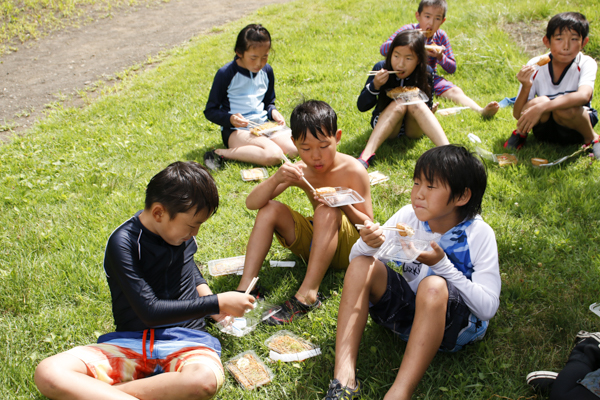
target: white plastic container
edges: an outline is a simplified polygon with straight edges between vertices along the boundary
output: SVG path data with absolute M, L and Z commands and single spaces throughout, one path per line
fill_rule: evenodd
M 241 170 L 241 176 L 243 181 L 253 181 L 265 179 L 269 177 L 268 171 L 264 167 L 262 168 L 257 168 Z
M 242 275 L 244 267 L 245 261 L 245 254 L 244 256 L 240 256 L 220 259 L 208 261 L 208 266 L 209 272 L 211 276 L 220 276 L 224 275 L 233 274 Z
M 369 175 L 370 185 L 372 186 L 389 180 L 390 178 L 387 176 L 383 174 L 378 171 L 375 171 L 368 174 Z
M 405 236 L 395 235 L 388 240 L 379 250 L 375 255 L 376 258 L 392 260 L 392 261 L 409 262 L 413 262 L 424 251 L 432 250 L 430 243 L 432 240 L 438 243 L 441 238 L 440 234 L 417 229 L 413 236 Z
M 265 341 L 265 345 L 270 349 L 270 358 L 275 361 L 289 362 L 298 361 L 302 361 L 308 358 L 322 354 L 320 348 L 309 342 L 286 330 L 281 330 L 270 337 Z
M 253 331 L 257 326 L 260 323 L 274 314 L 281 310 L 281 306 L 275 306 L 271 304 L 265 304 L 263 300 L 255 303 L 254 309 L 250 310 L 242 317 L 229 318 L 224 319 L 217 324 L 221 332 L 238 337 L 244 336 Z
M 394 89 L 388 90 L 387 95 L 398 103 L 404 105 L 408 105 L 420 103 L 429 101 L 428 96 L 421 90 L 415 87 L 413 87 L 411 91 L 407 91 L 399 93 L 394 93 Z
M 233 375 L 237 382 L 241 384 L 244 389 L 251 390 L 269 383 L 273 380 L 274 374 L 257 355 L 253 350 L 248 350 L 233 357 L 224 364 L 225 368 Z
M 331 207 L 340 207 L 346 205 L 352 204 L 361 203 L 365 201 L 363 197 L 352 189 L 339 187 L 335 187 L 336 193 L 330 193 L 319 196 L 326 202 L 326 204 Z

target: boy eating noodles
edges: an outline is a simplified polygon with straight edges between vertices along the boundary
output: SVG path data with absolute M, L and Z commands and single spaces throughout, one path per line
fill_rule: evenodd
M 99 337 L 98 344 L 77 347 L 43 360 L 35 370 L 35 382 L 41 393 L 52 399 L 86 399 L 97 398 L 124 399 L 207 399 L 213 397 L 222 385 L 224 378 L 220 357 L 221 346 L 218 340 L 205 332 L 204 316 L 215 315 L 215 319 L 221 319 L 224 314 L 242 316 L 246 310 L 252 308 L 253 296 L 232 292 L 213 294 L 197 268 L 193 258 L 197 248 L 195 238 L 200 226 L 217 210 L 219 198 L 215 182 L 205 168 L 194 162 L 177 162 L 170 165 L 151 179 L 146 190 L 145 208 L 120 226 L 109 237 L 105 251 L 104 268 L 111 294 L 116 331 Z
M 285 162 L 275 174 L 254 188 L 247 198 L 246 205 L 251 210 L 259 210 L 247 247 L 243 276 L 238 286 L 239 291 L 245 290 L 259 271 L 272 243 L 274 233 L 281 244 L 308 262 L 306 274 L 300 287 L 294 296 L 283 304 L 281 310 L 265 322 L 272 325 L 288 323 L 321 305 L 319 286 L 329 266 L 338 269 L 347 269 L 350 249 L 360 236 L 354 225 L 373 218 L 368 174 L 363 166 L 353 157 L 337 152 L 336 148 L 343 134 L 337 127 L 337 114 L 326 102 L 311 100 L 296 106 L 291 115 L 290 122 L 293 140 L 302 161 L 294 164 Z M 330 207 L 309 188 L 307 180 L 313 188 L 332 187 L 344 187 L 353 189 L 364 198 L 365 202 L 335 207 Z M 314 209 L 313 217 L 306 217 L 274 199 L 290 186 L 297 186 L 305 192 Z
M 337 324 L 334 378 L 329 387 L 326 399 L 359 399 L 361 384 L 356 375 L 357 358 L 360 342 L 369 314 L 376 323 L 390 329 L 408 342 L 396 379 L 384 399 L 410 399 L 418 384 L 438 350 L 454 352 L 483 337 L 491 319 L 498 309 L 501 284 L 497 248 L 494 232 L 479 215 L 487 180 L 485 169 L 481 162 L 464 148 L 450 145 L 430 149 L 419 158 L 415 167 L 410 205 L 403 207 L 385 223 L 385 227 L 396 227 L 398 223 L 405 223 L 414 229 L 442 234 L 439 245 L 431 241 L 432 250 L 422 252 L 414 262 L 396 263 L 402 270 L 402 275 L 387 266 L 388 259 L 375 257 L 380 247 L 398 238 L 398 232 L 381 229 L 380 225 L 365 221 L 365 228 L 360 230 L 361 239 L 353 246 L 350 257 L 351 261 L 345 277 Z
M 492 101 L 483 108 L 465 94 L 462 89 L 437 74 L 438 63 L 447 73 L 452 74 L 456 71 L 456 61 L 447 35 L 443 30 L 439 29 L 446 19 L 447 5 L 446 0 L 421 0 L 415 15 L 418 23 L 404 25 L 386 40 L 380 48 L 380 53 L 385 57 L 389 50 L 390 45 L 398 33 L 406 30 L 421 29 L 426 37 L 426 46 L 429 57 L 428 65 L 434 70 L 434 92 L 436 96 L 442 97 L 460 105 L 468 107 L 486 117 L 492 117 L 499 111 L 499 105 L 496 101 Z
M 597 65 L 594 59 L 581 53 L 588 40 L 589 24 L 584 15 L 577 12 L 565 12 L 554 16 L 548 23 L 543 42 L 550 51 L 549 55 L 543 57 L 550 60 L 545 65 L 539 66 L 540 56 L 529 61 L 517 74 L 517 78 L 521 84 L 514 106 L 513 115 L 518 121 L 517 128 L 505 143 L 503 147 L 520 149 L 524 144 L 530 130 L 538 140 L 564 145 L 582 143 L 593 145 L 593 151 L 596 158 L 600 158 L 600 146 L 598 142 L 598 135 L 592 130 L 598 121 L 598 112 L 590 107 L 597 70 Z

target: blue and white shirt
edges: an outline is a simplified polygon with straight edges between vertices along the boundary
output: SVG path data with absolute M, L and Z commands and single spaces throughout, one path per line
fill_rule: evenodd
M 237 55 L 235 59 L 218 70 L 215 76 L 204 113 L 206 118 L 210 121 L 226 128 L 231 128 L 230 119 L 231 115 L 239 113 L 248 119 L 258 123 L 263 123 L 271 119 L 271 112 L 276 109 L 275 105 L 274 76 L 272 68 L 268 63 L 256 75 L 236 64 Z
M 451 229 L 443 235 L 439 244 L 447 255 L 435 265 L 429 266 L 416 261 L 403 264 L 403 276 L 415 294 L 422 279 L 433 274 L 443 277 L 457 288 L 470 311 L 481 321 L 489 321 L 495 314 L 499 306 L 499 298 L 501 287 L 497 246 L 493 229 L 478 216 L 471 220 L 464 221 Z M 431 231 L 427 223 L 418 220 L 411 205 L 407 205 L 402 208 L 387 221 L 383 226 L 396 227 L 397 222 L 402 222 L 416 229 Z M 351 249 L 350 260 L 360 255 L 374 256 L 380 248 L 369 247 L 360 238 Z M 399 233 L 392 231 L 386 233 L 386 242 L 393 239 Z M 384 264 L 390 260 L 381 259 Z

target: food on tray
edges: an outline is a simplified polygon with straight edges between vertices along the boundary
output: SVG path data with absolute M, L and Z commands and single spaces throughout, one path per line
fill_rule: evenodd
M 542 66 L 548 64 L 551 60 L 549 56 L 550 55 L 543 55 L 545 56 L 541 56 L 537 62 L 538 67 L 539 66 Z
M 281 354 L 289 354 L 300 353 L 300 352 L 313 349 L 313 347 L 308 343 L 289 335 L 282 335 L 277 337 L 276 337 L 269 342 L 268 347 L 269 349 Z
M 279 126 L 279 124 L 275 122 L 267 122 L 259 126 L 255 127 L 250 130 L 251 133 L 259 137 L 262 133 L 264 131 L 275 128 Z
M 541 158 L 531 158 L 531 163 L 536 166 L 537 166 L 549 163 L 548 162 L 548 160 Z
M 426 44 L 425 47 L 426 50 L 429 50 L 437 52 L 441 52 L 445 50 L 445 47 L 443 46 L 433 44 L 429 45 Z
M 389 180 L 389 177 L 377 171 L 369 173 L 370 186 L 371 185 L 373 185 Z
M 244 265 L 244 260 L 234 259 L 225 259 L 216 263 L 212 267 L 212 274 L 225 274 L 243 269 Z
M 320 196 L 328 194 L 334 194 L 336 193 L 336 189 L 333 187 L 323 187 L 315 189 L 316 194 Z
M 264 169 L 262 168 L 252 168 L 254 169 L 242 170 L 242 176 L 244 180 L 257 180 L 264 179 L 265 177 Z
M 387 96 L 393 99 L 397 98 L 399 95 L 404 94 L 414 94 L 415 96 L 419 94 L 420 90 L 419 88 L 415 87 L 398 87 L 387 91 Z
M 517 163 L 517 159 L 515 155 L 504 153 L 505 154 L 497 155 L 497 157 L 496 155 L 499 166 L 504 167 L 502 166 L 511 165 L 516 165 Z
M 407 237 L 414 236 L 415 232 L 413 228 L 406 224 L 399 222 L 401 223 L 397 223 L 396 227 L 399 231 L 400 236 Z
M 269 383 L 272 379 L 269 373 L 262 362 L 257 359 L 255 355 L 251 353 L 247 353 L 238 359 L 227 363 L 227 369 L 233 374 L 235 378 L 245 389 L 249 389 Z

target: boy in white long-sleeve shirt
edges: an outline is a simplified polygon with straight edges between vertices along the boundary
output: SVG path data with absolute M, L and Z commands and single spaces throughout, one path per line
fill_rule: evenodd
M 386 222 L 384 226 L 395 227 L 398 222 L 409 224 L 412 228 L 442 234 L 439 244 L 431 242 L 432 250 L 424 252 L 413 262 L 397 263 L 402 269 L 402 275 L 386 265 L 390 260 L 375 257 L 380 247 L 398 235 L 396 231 L 383 230 L 377 225 L 365 220 L 365 227 L 360 232 L 361 237 L 352 248 L 338 316 L 334 378 L 330 385 L 326 399 L 356 399 L 360 397 L 361 385 L 355 374 L 359 346 L 369 313 L 375 322 L 392 330 L 408 342 L 400 368 L 394 383 L 387 393 L 385 399 L 410 399 L 413 393 L 437 351 L 458 351 L 466 345 L 483 338 L 489 322 L 498 309 L 501 284 L 495 235 L 491 227 L 480 217 L 481 203 L 487 182 L 486 172 L 481 162 L 464 148 L 452 145 L 435 147 L 422 155 L 416 163 L 410 204 L 402 208 Z

